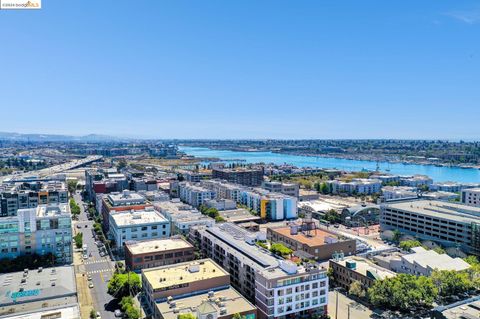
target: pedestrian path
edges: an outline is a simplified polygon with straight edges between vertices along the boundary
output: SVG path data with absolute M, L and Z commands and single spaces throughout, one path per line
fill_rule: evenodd
M 87 265 L 101 263 L 109 262 L 111 261 L 107 259 L 103 259 L 104 258 L 100 259 L 88 259 L 84 261 L 84 264 Z
M 89 274 L 93 274 L 109 272 L 114 272 L 114 269 L 110 268 L 103 268 L 105 269 L 100 269 L 88 271 L 85 273 Z

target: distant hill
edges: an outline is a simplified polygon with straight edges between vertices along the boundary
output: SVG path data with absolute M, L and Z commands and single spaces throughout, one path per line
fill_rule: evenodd
M 0 140 L 21 141 L 62 141 L 69 142 L 67 141 L 83 142 L 81 141 L 90 142 L 114 141 L 127 140 L 124 138 L 119 138 L 105 135 L 93 134 L 82 136 L 59 135 L 51 134 L 30 134 L 7 132 L 0 132 Z

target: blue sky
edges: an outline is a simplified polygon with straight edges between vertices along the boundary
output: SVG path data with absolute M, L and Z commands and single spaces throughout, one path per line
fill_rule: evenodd
M 480 1 L 403 0 L 399 1 L 309 1 L 257 0 L 227 1 L 139 0 L 135 1 L 91 0 L 43 0 L 41 11 L 0 11 L 0 131 L 66 134 L 79 135 L 92 133 L 139 137 L 177 138 L 423 138 L 480 139 Z

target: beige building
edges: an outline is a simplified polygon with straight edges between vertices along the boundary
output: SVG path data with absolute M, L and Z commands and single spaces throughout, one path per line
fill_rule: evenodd
M 230 287 L 230 275 L 211 259 L 204 259 L 193 261 L 142 270 L 142 289 L 144 293 L 151 312 L 158 319 L 159 315 L 156 311 L 156 303 L 164 302 L 173 298 L 184 298 L 214 291 L 226 289 Z
M 376 265 L 367 259 L 355 256 L 355 257 L 336 259 L 330 259 L 330 267 L 333 271 L 333 276 L 335 283 L 348 291 L 352 283 L 356 281 L 360 282 L 365 290 L 371 287 L 376 280 L 381 280 L 387 278 L 397 276 L 394 272 Z
M 273 242 L 280 243 L 299 253 L 302 257 L 313 258 L 319 260 L 329 260 L 335 252 L 342 252 L 346 255 L 354 254 L 356 250 L 356 241 L 352 239 L 342 239 L 332 232 L 318 229 L 308 231 L 302 230 L 301 225 L 292 225 L 287 227 L 267 228 L 267 239 Z
M 194 260 L 194 246 L 180 237 L 177 238 L 173 237 L 172 238 L 145 240 L 147 241 L 127 242 L 125 246 L 125 261 L 127 269 L 135 271 L 137 270 L 162 266 L 185 262 Z

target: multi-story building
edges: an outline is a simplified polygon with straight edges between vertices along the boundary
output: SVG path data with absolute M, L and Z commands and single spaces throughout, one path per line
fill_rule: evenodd
M 399 230 L 400 232 L 414 236 L 423 240 L 431 240 L 448 247 L 452 246 L 460 248 L 466 252 L 471 254 L 480 255 L 480 208 L 456 203 L 438 201 L 419 200 L 415 201 L 407 201 L 385 204 L 381 206 L 380 220 L 380 224 L 382 231 L 389 230 Z
M 0 218 L 0 242 L 1 256 L 4 258 L 15 258 L 22 255 L 38 254 L 43 255 L 50 253 L 54 255 L 57 263 L 72 263 L 72 237 L 71 216 L 68 204 L 58 204 L 56 205 L 41 205 L 35 208 L 19 209 L 16 216 L 4 217 Z
M 171 238 L 147 240 L 143 241 L 127 242 L 125 246 L 125 260 L 126 268 L 133 271 L 138 271 L 142 269 L 150 268 L 190 261 L 194 259 L 194 246 L 180 237 L 177 238 L 173 237 Z
M 427 187 L 433 183 L 433 180 L 429 177 L 425 175 L 416 175 L 412 176 L 400 176 L 400 184 L 401 186 L 420 187 Z
M 359 179 L 353 179 L 349 182 L 337 180 L 327 181 L 327 185 L 329 186 L 331 193 L 335 194 L 342 193 L 351 194 L 368 195 L 380 193 L 382 182 L 377 179 L 363 179 L 357 178 Z
M 461 200 L 462 203 L 473 206 L 480 207 L 480 188 L 473 188 L 469 189 L 465 189 L 462 191 Z
M 400 183 L 400 176 L 396 175 L 382 174 L 375 174 L 370 176 L 371 179 L 376 179 L 381 181 L 382 185 L 393 184 L 395 185 L 399 185 Z
M 215 199 L 217 194 L 215 192 L 201 186 L 197 184 L 193 184 L 188 182 L 180 182 L 178 185 L 178 189 L 179 197 L 182 201 L 195 207 L 198 207 L 204 204 L 205 201 Z
M 319 229 L 315 229 L 309 230 L 301 225 L 292 225 L 285 227 L 271 227 L 267 228 L 267 238 L 271 241 L 281 243 L 295 251 L 300 253 L 304 257 L 320 260 L 328 260 L 336 253 L 341 252 L 347 255 L 355 254 L 356 248 L 356 240 L 352 239 L 346 240 L 342 240 L 338 236 L 331 232 Z
M 248 299 L 255 303 L 259 311 L 259 318 L 283 318 L 294 314 L 298 318 L 311 318 L 315 315 L 326 313 L 328 290 L 328 278 L 326 274 L 326 269 L 316 265 L 299 265 L 272 255 L 269 251 L 260 247 L 255 244 L 256 240 L 265 240 L 264 233 L 253 233 L 243 229 L 236 225 L 228 223 L 223 223 L 213 227 L 193 227 L 190 232 L 190 238 L 200 249 L 203 256 L 211 258 L 220 265 L 229 273 L 232 286 Z
M 239 184 L 247 186 L 255 187 L 261 185 L 263 181 L 263 168 L 254 168 L 238 167 L 236 168 L 214 168 L 212 171 L 212 178 L 225 180 L 231 183 Z
M 179 199 L 171 199 L 173 200 L 154 203 L 154 208 L 158 211 L 170 222 L 172 235 L 177 234 L 187 235 L 189 232 L 190 227 L 203 225 L 209 227 L 215 225 L 215 220 L 207 216 L 202 214 L 196 209 L 189 205 L 180 202 Z
M 383 198 L 387 201 L 394 200 L 410 198 L 411 199 L 416 198 L 418 197 L 417 190 L 415 187 L 402 186 L 383 186 L 381 190 Z
M 137 178 L 132 178 L 130 182 L 131 186 L 130 185 L 131 190 L 138 192 L 141 191 L 154 191 L 158 190 L 157 181 L 153 179 Z
M 65 311 L 65 314 L 78 314 L 78 307 L 77 291 L 73 266 L 61 266 L 49 268 L 40 268 L 33 270 L 25 270 L 21 272 L 9 273 L 0 275 L 0 317 L 4 318 L 29 319 L 71 318 L 76 319 L 81 317 L 60 316 L 63 311 L 57 310 L 72 307 L 76 307 L 76 311 L 72 312 Z M 33 313 L 37 312 L 41 309 L 45 316 L 35 316 Z
M 464 187 L 461 183 L 453 182 L 437 182 L 429 185 L 429 190 L 434 191 L 439 191 L 457 193 L 461 191 Z
M 156 310 L 156 304 L 162 302 L 175 300 L 191 296 L 203 294 L 212 291 L 217 291 L 230 288 L 230 283 L 229 274 L 213 261 L 209 259 L 192 261 L 142 270 L 141 274 L 142 278 L 142 288 L 148 307 L 147 312 L 153 315 L 154 318 L 160 318 L 160 314 Z
M 65 183 L 58 181 L 48 181 L 50 182 L 12 184 L 4 184 L 0 186 L 0 216 L 12 216 L 16 215 L 18 209 L 34 208 L 40 205 L 67 203 L 68 201 L 68 192 L 65 186 Z
M 262 188 L 263 188 L 271 192 L 277 193 L 281 193 L 289 196 L 298 198 L 299 196 L 299 185 L 294 183 L 285 183 L 274 181 L 264 181 L 262 184 Z
M 241 198 L 241 194 L 247 187 L 237 184 L 233 184 L 228 182 L 224 180 L 207 180 L 200 182 L 202 186 L 209 189 L 213 191 L 217 194 L 217 198 L 231 200 L 236 202 L 240 202 Z
M 145 209 L 147 207 L 151 207 L 152 205 L 146 201 L 145 197 L 137 193 L 125 190 L 120 193 L 113 193 L 106 195 L 99 196 L 98 198 L 101 204 L 99 208 L 101 212 L 103 221 L 102 220 L 102 225 L 105 232 L 108 232 L 110 224 L 109 216 L 111 213 L 124 211 L 139 210 Z
M 261 218 L 271 221 L 275 221 L 289 219 L 296 219 L 298 210 L 297 207 L 297 198 L 277 193 L 271 193 L 266 190 L 258 188 L 243 191 L 241 195 L 241 204 L 245 205 L 259 214 Z
M 204 202 L 204 206 L 205 206 L 209 208 L 214 208 L 218 210 L 218 211 L 222 211 L 236 209 L 236 202 L 232 200 L 228 199 L 211 199 L 213 200 L 208 200 Z
M 182 172 L 182 176 L 184 177 L 185 181 L 195 183 L 201 182 L 202 180 L 206 180 L 211 178 L 212 176 L 212 172 L 210 171 L 200 171 L 196 172 L 190 171 L 184 171 L 186 172 Z
M 109 214 L 110 224 L 109 237 L 114 240 L 116 246 L 122 253 L 125 242 L 130 241 L 165 238 L 170 237 L 170 223 L 157 211 L 151 207 L 146 207 L 145 209 L 133 211 L 122 211 Z
M 387 269 L 381 267 L 377 265 L 365 258 L 354 256 L 346 259 L 340 258 L 331 259 L 329 263 L 330 267 L 333 271 L 333 277 L 336 284 L 348 291 L 352 283 L 356 281 L 360 283 L 365 291 L 372 286 L 375 281 L 393 277 L 397 274 Z

